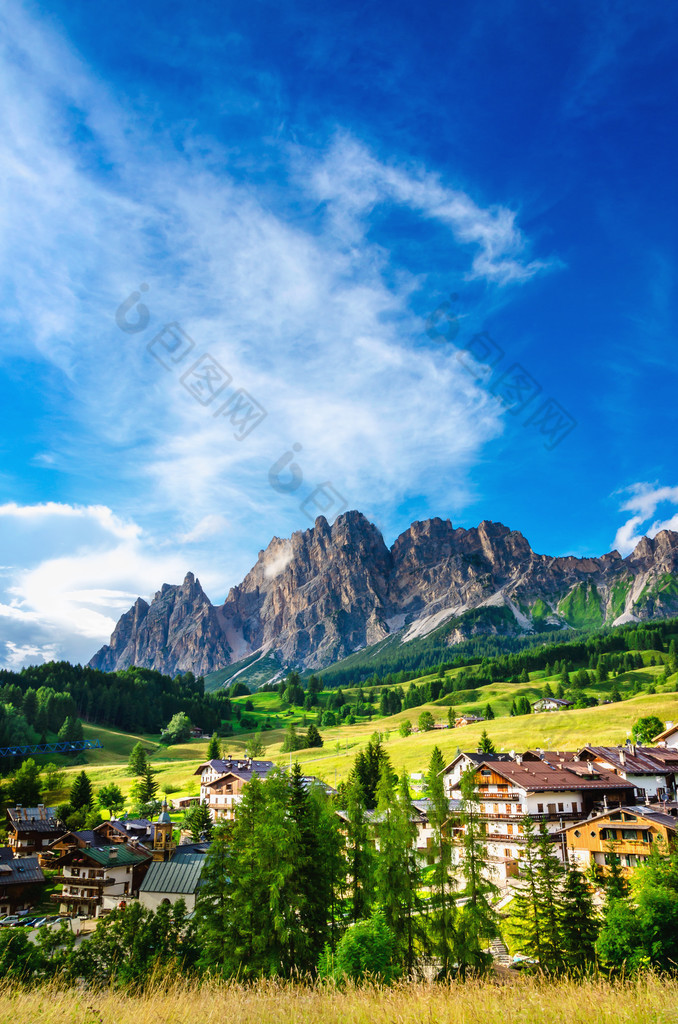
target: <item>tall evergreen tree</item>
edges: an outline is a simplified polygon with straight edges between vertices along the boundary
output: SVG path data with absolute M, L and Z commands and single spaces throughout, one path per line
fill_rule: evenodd
M 563 955 L 561 947 L 561 920 L 562 890 L 564 879 L 564 868 L 554 851 L 546 825 L 543 821 L 540 826 L 538 845 L 537 881 L 539 894 L 539 912 L 541 916 L 542 958 L 540 964 L 542 970 L 560 974 L 564 966 Z
M 218 760 L 222 758 L 222 750 L 218 735 L 215 731 L 212 735 L 208 745 L 207 754 L 207 761 Z
M 147 754 L 141 742 L 137 742 L 130 754 L 128 762 L 128 772 L 132 775 L 137 776 L 141 776 L 145 773 L 147 765 Z
M 595 946 L 600 927 L 598 915 L 594 906 L 590 886 L 576 866 L 568 863 L 561 896 L 559 917 L 560 929 L 560 944 L 565 967 L 569 972 L 581 975 L 595 967 L 596 957 Z
M 482 753 L 493 754 L 497 752 L 495 746 L 489 737 L 486 730 L 483 730 L 480 739 L 478 748 Z
M 359 781 L 362 791 L 366 809 L 372 809 L 376 807 L 376 794 L 383 766 L 392 772 L 390 760 L 378 736 L 371 738 L 365 750 L 359 752 L 356 756 L 350 776 L 355 778 Z
M 537 872 L 538 862 L 538 842 L 534 821 L 530 816 L 525 816 L 521 826 L 525 842 L 521 862 L 521 874 L 526 884 L 524 888 L 516 891 L 511 904 L 510 930 L 518 942 L 521 952 L 529 955 L 541 963 L 542 957 L 542 942 L 539 891 Z
M 69 800 L 72 810 L 78 810 L 81 808 L 86 808 L 91 805 L 93 797 L 93 791 L 91 782 L 86 772 L 82 771 L 76 777 L 71 787 Z
M 432 752 L 427 775 L 427 788 L 430 801 L 429 820 L 434 829 L 433 844 L 435 854 L 433 868 L 431 910 L 431 927 L 434 943 L 434 950 L 441 963 L 441 973 L 444 978 L 449 974 L 453 960 L 454 927 L 455 919 L 453 856 L 449 802 L 445 795 L 442 771 L 445 765 L 441 751 L 436 745 Z
M 456 938 L 456 958 L 461 976 L 465 977 L 468 972 L 481 973 L 488 969 L 492 961 L 491 955 L 485 951 L 490 941 L 498 936 L 498 915 L 490 902 L 498 896 L 498 887 L 491 881 L 487 854 L 485 825 L 480 818 L 480 803 L 474 769 L 469 769 L 462 776 L 460 785 L 462 798 L 461 817 L 463 854 L 462 873 L 465 885 L 461 893 L 467 900 L 457 913 Z
M 231 846 L 223 827 L 217 825 L 203 868 L 196 900 L 196 916 L 201 954 L 200 965 L 205 969 L 226 973 L 229 966 L 233 966 L 233 899 L 231 875 L 232 869 Z
M 351 909 L 351 918 L 354 923 L 369 916 L 373 900 L 373 851 L 369 835 L 364 796 L 361 784 L 358 778 L 352 778 L 347 787 L 347 837 L 348 881 Z
M 410 798 L 405 774 L 400 792 L 396 794 L 391 773 L 385 765 L 382 770 L 377 792 L 377 814 L 375 819 L 379 843 L 379 852 L 375 859 L 375 892 L 386 923 L 396 937 L 400 959 L 406 973 L 412 973 L 415 960 L 415 933 L 419 931 L 417 890 L 419 874 L 414 847 L 416 840 L 416 826 L 413 822 Z

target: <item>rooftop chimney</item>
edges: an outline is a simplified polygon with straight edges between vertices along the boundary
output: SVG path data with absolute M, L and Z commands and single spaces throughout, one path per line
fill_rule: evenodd
M 624 749 L 620 747 L 620 762 L 623 767 L 626 763 L 626 753 Z
M 109 851 L 109 863 L 117 861 L 118 853 L 117 847 L 112 846 Z

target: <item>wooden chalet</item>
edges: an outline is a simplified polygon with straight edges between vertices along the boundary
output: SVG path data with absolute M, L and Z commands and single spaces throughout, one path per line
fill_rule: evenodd
M 25 857 L 44 852 L 65 830 L 58 819 L 56 808 L 48 807 L 41 804 L 36 807 L 27 807 L 17 806 L 6 810 L 9 845 L 15 857 Z
M 4 846 L 0 851 L 0 915 L 14 914 L 17 910 L 29 909 L 42 897 L 42 888 L 45 882 L 44 875 L 39 865 L 37 856 L 14 857 L 12 849 Z
M 624 874 L 629 874 L 635 867 L 647 860 L 653 848 L 659 844 L 666 852 L 675 840 L 678 824 L 676 818 L 661 811 L 656 805 L 642 806 L 638 805 L 628 806 L 624 805 L 570 825 L 564 830 L 563 837 L 568 856 L 582 871 L 595 863 L 603 874 L 608 872 L 612 856 L 617 855 Z

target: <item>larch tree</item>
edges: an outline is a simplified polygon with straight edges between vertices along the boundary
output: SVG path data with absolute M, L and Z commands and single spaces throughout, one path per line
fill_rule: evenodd
M 486 830 L 480 816 L 480 802 L 475 777 L 475 771 L 472 767 L 462 775 L 461 782 L 462 805 L 461 810 L 462 844 L 463 850 L 462 873 L 465 885 L 460 894 L 467 900 L 457 913 L 456 932 L 456 957 L 461 977 L 465 977 L 469 973 L 484 973 L 491 966 L 492 958 L 485 948 L 499 934 L 498 915 L 490 902 L 498 896 L 498 887 L 491 881 L 486 842 Z

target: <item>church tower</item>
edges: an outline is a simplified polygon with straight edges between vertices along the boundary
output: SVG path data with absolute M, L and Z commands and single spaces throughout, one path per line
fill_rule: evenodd
M 154 826 L 153 847 L 153 860 L 158 861 L 169 860 L 176 848 L 176 844 L 173 838 L 173 824 L 169 815 L 167 801 L 165 798 L 162 805 L 162 809 L 157 822 Z

